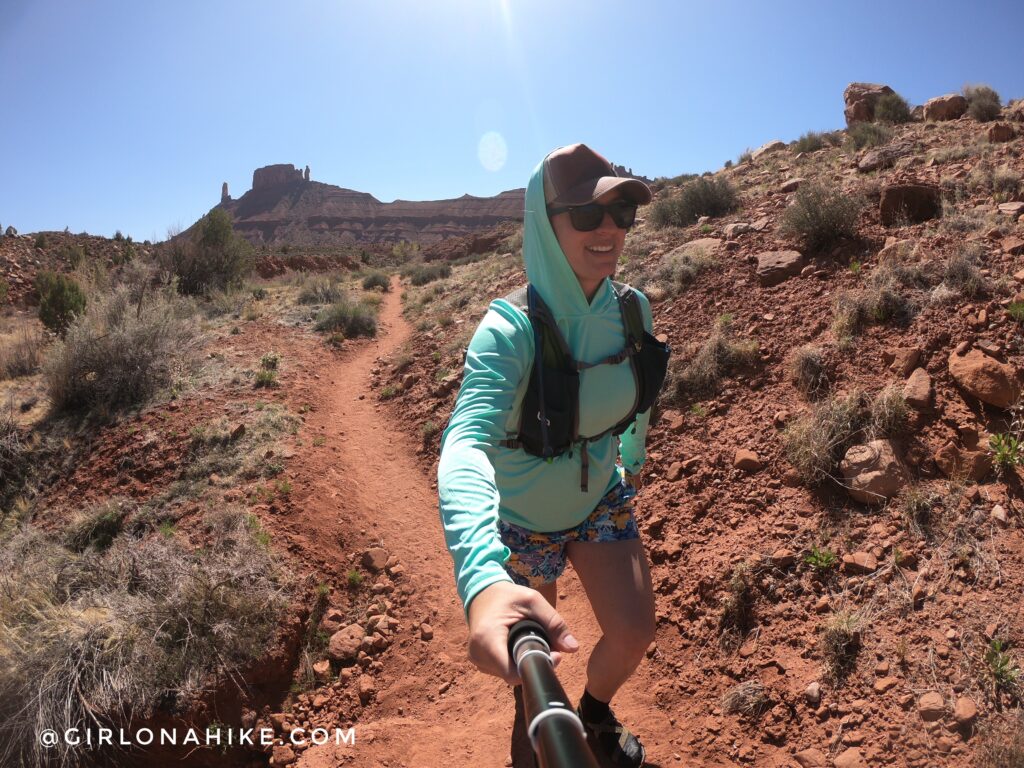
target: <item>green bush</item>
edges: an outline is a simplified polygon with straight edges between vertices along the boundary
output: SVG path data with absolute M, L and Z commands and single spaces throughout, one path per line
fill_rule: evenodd
M 166 291 L 135 297 L 127 286 L 122 285 L 95 298 L 86 310 L 69 325 L 63 338 L 49 349 L 43 367 L 43 378 L 51 401 L 56 410 L 111 410 L 144 402 L 162 388 L 171 384 L 177 372 L 191 367 L 198 341 L 190 304 Z
M 684 185 L 678 193 L 661 197 L 652 207 L 650 216 L 652 224 L 656 227 L 674 226 L 681 227 L 693 224 L 702 216 L 720 216 L 735 209 L 738 203 L 736 191 L 726 178 L 701 177 Z
M 372 337 L 376 335 L 376 312 L 374 307 L 363 302 L 355 303 L 344 297 L 322 311 L 315 326 L 318 331 L 341 332 L 345 338 L 354 338 L 360 336 Z
M 812 252 L 825 250 L 843 239 L 855 237 L 857 230 L 857 221 L 862 205 L 861 200 L 844 192 L 839 188 L 818 183 L 810 183 L 799 186 L 792 202 L 783 213 L 780 230 L 782 234 L 800 239 L 805 248 Z
M 9 290 L 9 285 L 5 278 L 0 278 L 0 306 L 6 303 L 8 298 Z
M 413 267 L 409 275 L 412 285 L 417 286 L 421 286 L 440 279 L 449 277 L 451 274 L 451 267 L 446 263 L 436 263 L 432 264 L 424 264 Z
M 899 124 L 911 122 L 912 118 L 909 105 L 903 97 L 896 93 L 882 95 L 876 103 L 874 113 L 876 121 L 884 123 Z
M 177 277 L 179 290 L 186 295 L 199 295 L 238 288 L 254 267 L 254 256 L 252 247 L 245 239 L 234 233 L 228 213 L 220 208 L 214 208 L 198 223 L 191 239 L 179 238 L 172 240 L 160 254 L 160 258 L 165 268 Z
M 304 278 L 298 297 L 298 302 L 305 305 L 314 304 L 330 304 L 343 298 L 344 292 L 337 281 L 328 276 L 317 275 L 310 278 Z
M 987 85 L 965 86 L 962 93 L 968 102 L 968 114 L 980 122 L 988 122 L 999 118 L 1002 106 L 1000 97 L 996 91 Z
M 44 249 L 47 245 L 47 239 L 44 233 L 39 233 L 34 241 L 34 245 L 36 249 Z
M 50 271 L 41 271 L 36 277 L 35 288 L 39 298 L 39 318 L 48 329 L 62 335 L 74 318 L 86 309 L 86 296 L 76 281 L 68 276 Z
M 387 275 L 381 272 L 371 272 L 363 279 L 362 284 L 363 289 L 367 290 L 371 290 L 375 288 L 380 288 L 385 292 L 390 291 L 390 282 Z
M 892 137 L 892 129 L 875 123 L 857 122 L 848 129 L 846 143 L 848 148 L 855 151 L 871 146 L 878 146 L 886 144 Z
M 814 131 L 809 131 L 803 135 L 793 143 L 792 148 L 795 153 L 803 153 L 812 152 L 823 148 L 829 144 L 825 133 Z

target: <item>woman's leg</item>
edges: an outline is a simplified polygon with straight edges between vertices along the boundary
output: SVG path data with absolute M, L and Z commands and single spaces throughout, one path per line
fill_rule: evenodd
M 591 653 L 587 668 L 587 691 L 598 700 L 608 702 L 638 666 L 655 635 L 655 604 L 647 556 L 640 539 L 599 542 L 570 542 L 567 547 L 567 554 L 587 594 L 603 634 Z

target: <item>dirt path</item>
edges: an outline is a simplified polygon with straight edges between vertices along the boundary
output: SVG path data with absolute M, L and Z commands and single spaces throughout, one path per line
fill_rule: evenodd
M 295 494 L 301 516 L 291 521 L 294 545 L 307 557 L 341 574 L 349 565 L 340 558 L 354 547 L 375 541 L 398 556 L 415 591 L 401 619 L 398 641 L 381 657 L 385 668 L 375 676 L 376 698 L 360 714 L 356 723 L 357 745 L 312 747 L 303 753 L 297 765 L 307 768 L 346 765 L 419 768 L 423 766 L 504 766 L 508 757 L 513 710 L 511 692 L 503 682 L 480 674 L 465 658 L 466 628 L 438 518 L 436 491 L 415 461 L 415 445 L 391 423 L 369 388 L 371 370 L 409 337 L 410 328 L 401 315 L 400 291 L 397 282 L 382 304 L 377 339 L 326 367 L 320 377 L 327 391 L 306 426 L 323 436 L 323 450 L 301 463 Z M 560 666 L 560 676 L 570 695 L 577 698 L 583 687 L 586 653 L 600 635 L 579 583 L 571 574 L 561 586 L 560 607 L 583 646 L 583 651 Z M 645 723 L 650 765 L 674 763 L 670 750 L 660 748 L 658 734 L 670 736 L 673 730 L 666 715 L 655 708 L 640 674 L 622 690 L 615 704 L 623 719 Z M 435 628 L 433 641 L 419 640 L 418 624 L 426 619 Z

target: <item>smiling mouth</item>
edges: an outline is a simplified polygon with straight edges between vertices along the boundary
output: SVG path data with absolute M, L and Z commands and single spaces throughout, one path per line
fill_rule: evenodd
M 609 245 L 607 246 L 586 246 L 586 250 L 595 253 L 602 254 L 611 253 L 614 249 L 614 245 Z

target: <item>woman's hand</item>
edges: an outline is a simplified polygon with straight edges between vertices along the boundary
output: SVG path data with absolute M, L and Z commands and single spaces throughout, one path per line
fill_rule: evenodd
M 508 630 L 520 620 L 528 618 L 537 621 L 545 630 L 551 643 L 553 662 L 557 665 L 561 652 L 575 653 L 580 646 L 571 634 L 564 620 L 538 591 L 508 582 L 497 582 L 486 587 L 473 598 L 469 610 L 469 658 L 482 672 L 500 677 L 512 686 L 522 683 L 508 652 Z

